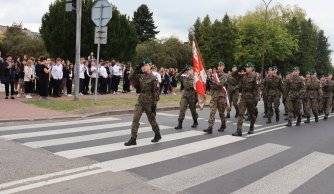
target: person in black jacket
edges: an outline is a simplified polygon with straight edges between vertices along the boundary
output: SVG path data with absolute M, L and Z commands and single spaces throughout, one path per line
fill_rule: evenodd
M 12 57 L 9 55 L 8 54 L 5 58 L 5 62 L 3 62 L 2 67 L 3 76 L 2 77 L 2 83 L 6 84 L 5 85 L 5 91 L 6 95 L 5 99 L 8 99 L 9 97 L 9 85 L 11 90 L 10 97 L 11 99 L 15 99 L 14 96 L 14 86 L 16 70 L 15 69 L 15 65 L 12 61 Z

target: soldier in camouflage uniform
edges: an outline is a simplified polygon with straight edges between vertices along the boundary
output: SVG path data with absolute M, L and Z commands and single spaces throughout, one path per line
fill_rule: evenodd
M 300 127 L 301 121 L 301 114 L 302 98 L 304 97 L 305 93 L 305 85 L 304 78 L 303 78 L 299 75 L 300 71 L 298 66 L 293 68 L 292 77 L 289 79 L 287 79 L 286 90 L 285 90 L 287 98 L 288 116 L 288 124 L 287 122 L 286 126 L 291 127 L 292 125 L 292 119 L 295 113 L 297 116 L 297 121 L 296 125 Z
M 240 80 L 241 96 L 241 98 L 239 104 L 239 114 L 236 132 L 231 135 L 236 136 L 242 136 L 242 130 L 243 120 L 244 114 L 246 110 L 247 109 L 250 120 L 250 127 L 248 133 L 249 134 L 253 134 L 254 132 L 254 126 L 256 119 L 257 115 L 256 110 L 257 99 L 258 101 L 259 90 L 257 82 L 257 76 L 255 72 L 253 72 L 254 66 L 252 63 L 246 63 L 245 68 L 246 72 L 245 72 Z
M 268 96 L 267 92 L 264 87 L 265 86 L 266 78 L 269 77 L 267 76 L 271 74 L 271 69 L 268 69 L 268 71 L 265 76 L 266 77 L 262 82 L 260 85 L 260 89 L 262 96 L 263 103 L 264 109 L 264 114 L 263 118 L 268 118 Z
M 323 102 L 324 104 L 323 99 L 324 98 L 319 98 L 318 103 L 318 111 L 319 111 L 318 113 L 319 115 L 324 113 L 324 107 Z M 327 75 L 324 74 L 320 76 L 320 85 L 322 91 L 323 82 L 324 83 L 326 81 Z
M 268 98 L 267 106 L 268 106 L 267 110 L 268 120 L 266 123 L 269 124 L 271 123 L 271 119 L 273 115 L 273 109 L 272 105 L 274 104 L 274 108 L 276 117 L 276 122 L 278 122 L 280 118 L 279 112 L 280 114 L 279 108 L 281 95 L 283 91 L 283 86 L 282 79 L 277 73 L 278 70 L 276 66 L 274 66 L 270 68 L 270 72 L 268 76 L 265 79 L 264 86 L 264 90 L 267 94 Z
M 235 108 L 236 111 L 235 118 L 237 118 L 239 114 L 238 106 L 239 94 L 239 80 L 238 69 L 237 65 L 233 65 L 232 70 L 232 72 L 228 75 L 227 80 L 227 85 L 228 93 L 230 104 L 232 107 L 232 103 Z M 231 109 L 228 109 L 227 115 L 226 118 L 230 118 L 230 113 Z
M 322 96 L 322 93 L 320 81 L 318 80 L 316 75 L 316 71 L 312 70 L 314 71 L 310 71 L 310 79 L 305 83 L 306 85 L 307 106 L 307 110 L 306 114 L 307 120 L 306 119 L 305 123 L 310 123 L 310 113 L 312 109 L 313 114 L 315 117 L 315 122 L 318 122 L 318 112 L 319 100 Z
M 287 97 L 286 95 L 287 93 L 285 92 L 286 88 L 287 81 L 290 77 L 291 79 L 291 73 L 292 72 L 288 71 L 286 73 L 285 79 L 283 81 L 283 101 L 285 113 L 284 114 L 286 117 L 288 114 L 288 110 L 286 101 Z
M 307 113 L 307 96 L 304 96 L 303 100 L 302 98 L 303 106 L 303 112 L 302 117 L 306 117 Z M 310 71 L 306 71 L 305 78 L 305 83 L 309 81 L 307 80 L 310 80 Z
M 219 132 L 223 132 L 226 128 L 226 121 L 224 113 L 225 111 L 227 101 L 226 100 L 226 93 L 223 89 L 227 81 L 227 77 L 224 72 L 225 65 L 223 62 L 219 62 L 216 66 L 217 71 L 216 72 L 213 77 L 211 88 L 211 93 L 210 110 L 210 114 L 208 122 L 209 126 L 207 127 L 209 128 L 202 130 L 210 135 L 212 133 L 212 129 L 215 121 L 215 115 L 218 107 L 218 109 L 219 114 L 221 121 L 221 126 L 218 130 Z
M 131 129 L 131 137 L 129 141 L 124 143 L 125 147 L 126 146 L 136 145 L 136 141 L 138 129 L 140 124 L 139 121 L 143 112 L 145 112 L 155 134 L 155 135 L 151 142 L 158 142 L 161 138 L 160 130 L 158 125 L 156 121 L 155 114 L 157 103 L 159 99 L 159 95 L 158 82 L 157 77 L 152 74 L 151 70 L 152 64 L 150 59 L 146 58 L 143 63 L 143 66 L 136 69 L 133 74 L 131 74 L 129 78 L 131 81 L 136 80 L 139 84 L 140 89 L 141 87 L 141 92 L 138 98 L 137 103 L 135 106 L 133 119 Z M 142 73 L 139 72 L 141 67 Z
M 323 90 L 323 101 L 325 117 L 324 118 L 325 120 L 328 119 L 328 116 L 331 110 L 332 105 L 332 101 L 334 88 L 334 81 L 332 79 L 332 75 L 330 74 L 328 74 L 325 81 L 322 86 Z
M 187 67 L 179 73 L 176 77 L 177 80 L 181 81 L 184 87 L 184 91 L 181 98 L 180 103 L 180 111 L 178 121 L 178 126 L 175 127 L 175 129 L 182 129 L 182 124 L 185 117 L 185 114 L 188 104 L 193 118 L 193 123 L 192 128 L 196 128 L 198 125 L 198 120 L 197 122 L 198 116 L 196 110 L 197 94 L 195 88 L 194 90 L 194 85 L 193 70 L 191 67 Z

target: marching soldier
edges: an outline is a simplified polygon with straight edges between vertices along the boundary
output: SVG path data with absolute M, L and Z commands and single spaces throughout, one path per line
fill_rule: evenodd
M 319 98 L 318 101 L 318 110 L 319 112 L 317 113 L 322 114 L 324 113 L 324 105 L 323 98 Z M 320 84 L 321 90 L 323 89 L 323 87 L 322 89 L 323 85 L 327 78 L 327 75 L 324 74 L 320 76 Z
M 155 135 L 151 142 L 158 142 L 161 138 L 160 130 L 158 125 L 156 121 L 155 114 L 157 103 L 159 100 L 159 90 L 157 86 L 157 78 L 152 74 L 151 70 L 152 64 L 150 58 L 145 58 L 142 67 L 138 66 L 135 71 L 131 74 L 129 79 L 132 81 L 134 80 L 138 82 L 140 86 L 136 86 L 141 88 L 141 92 L 138 98 L 137 103 L 135 106 L 133 119 L 131 129 L 131 137 L 129 141 L 124 143 L 125 147 L 126 146 L 136 145 L 136 141 L 138 130 L 140 124 L 139 121 L 143 112 L 145 112 L 155 134 Z M 142 71 L 142 73 L 139 72 Z
M 288 114 L 288 109 L 286 101 L 287 97 L 286 94 L 288 94 L 284 91 L 286 91 L 287 80 L 291 78 L 291 73 L 292 72 L 288 71 L 286 73 L 285 79 L 283 81 L 283 101 L 285 113 L 284 114 L 286 117 Z
M 180 111 L 178 121 L 178 125 L 174 128 L 177 129 L 182 129 L 182 124 L 185 117 L 185 114 L 188 104 L 193 118 L 193 123 L 192 128 L 196 128 L 198 125 L 198 120 L 197 122 L 198 116 L 196 110 L 197 94 L 194 88 L 194 85 L 193 70 L 191 67 L 187 67 L 179 73 L 176 77 L 177 80 L 181 81 L 184 87 L 184 91 L 181 98 L 180 103 Z M 183 74 L 187 74 L 184 77 Z
M 316 75 L 316 71 L 312 70 L 311 72 L 310 70 L 310 78 L 306 83 L 306 87 L 307 105 L 307 110 L 306 114 L 307 120 L 306 119 L 305 123 L 310 123 L 310 113 L 312 109 L 313 114 L 315 117 L 315 122 L 318 122 L 318 106 L 319 100 L 322 96 L 322 93 L 320 81 L 318 80 Z
M 236 111 L 235 118 L 237 118 L 239 114 L 238 106 L 239 94 L 239 80 L 238 69 L 237 65 L 233 65 L 232 70 L 232 72 L 228 75 L 227 79 L 227 83 L 228 93 L 230 104 L 232 107 L 232 103 L 235 108 Z M 230 118 L 230 113 L 231 109 L 228 109 L 227 115 L 226 118 Z
M 270 68 L 269 74 L 266 78 L 264 84 L 264 90 L 267 94 L 267 107 L 268 105 L 267 111 L 268 121 L 265 123 L 269 124 L 271 123 L 271 119 L 273 115 L 273 108 L 272 106 L 274 102 L 274 107 L 276 118 L 276 122 L 278 122 L 280 118 L 279 112 L 280 114 L 279 108 L 281 95 L 283 91 L 283 87 L 282 78 L 278 75 L 277 74 L 277 70 L 278 70 L 276 66 L 274 66 Z
M 303 108 L 303 112 L 302 117 L 306 117 L 307 113 L 307 96 L 305 95 L 303 99 L 302 97 Z M 310 71 L 306 71 L 305 78 L 305 83 L 307 83 L 310 79 Z
M 328 74 L 325 81 L 322 86 L 323 90 L 323 105 L 325 115 L 324 118 L 325 120 L 328 119 L 328 116 L 331 110 L 332 105 L 332 101 L 334 88 L 334 83 L 332 79 L 332 74 Z
M 254 132 L 254 126 L 256 119 L 257 115 L 257 111 L 256 106 L 258 98 L 258 93 L 259 93 L 257 81 L 257 76 L 255 72 L 253 72 L 254 66 L 252 63 L 247 63 L 245 66 L 245 72 L 242 77 L 240 82 L 241 94 L 241 98 L 239 104 L 239 114 L 238 119 L 237 128 L 236 132 L 231 135 L 236 136 L 242 136 L 242 130 L 243 120 L 244 114 L 247 108 L 248 115 L 250 119 L 250 127 L 248 133 L 249 134 L 253 134 Z
M 287 79 L 286 91 L 288 112 L 288 124 L 287 122 L 286 126 L 291 127 L 292 125 L 292 119 L 295 113 L 297 115 L 297 119 L 296 126 L 300 126 L 301 122 L 301 113 L 302 99 L 305 94 L 305 83 L 303 78 L 299 75 L 300 71 L 299 67 L 294 67 L 293 70 L 291 79 Z
M 215 115 L 218 107 L 218 110 L 221 121 L 221 126 L 218 130 L 219 132 L 223 132 L 226 128 L 226 121 L 224 113 L 225 111 L 227 101 L 226 100 L 226 91 L 224 91 L 223 87 L 225 86 L 227 79 L 227 77 L 224 72 L 225 65 L 221 60 L 216 66 L 217 71 L 213 76 L 212 84 L 211 89 L 210 113 L 208 124 L 209 124 L 208 128 L 203 130 L 203 132 L 210 134 L 212 133 L 212 129 L 215 121 Z

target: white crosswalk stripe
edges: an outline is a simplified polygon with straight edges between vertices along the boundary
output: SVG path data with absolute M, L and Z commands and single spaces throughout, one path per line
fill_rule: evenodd
M 109 152 L 122 150 L 126 149 L 139 147 L 153 144 L 149 141 L 153 138 L 143 138 L 145 139 L 141 139 L 137 140 L 137 146 L 125 147 L 123 143 L 117 143 L 91 147 L 87 148 L 82 148 L 80 149 L 57 152 L 54 154 L 61 156 L 71 159 L 95 154 L 99 154 Z M 185 138 L 203 135 L 203 132 L 195 131 L 185 131 L 187 132 L 176 133 L 168 135 L 164 135 L 163 138 L 160 142 L 165 142 L 183 139 Z
M 143 166 L 156 163 L 175 158 L 195 153 L 232 143 L 244 140 L 244 138 L 240 137 L 236 137 L 227 135 L 227 136 L 216 137 L 187 144 L 170 148 L 164 149 L 157 151 L 122 158 L 108 161 L 97 164 L 95 165 L 98 167 L 110 169 L 111 171 L 116 172 L 126 170 Z
M 103 125 L 99 125 L 91 126 L 79 127 L 71 128 L 56 130 L 43 131 L 33 132 L 23 133 L 7 135 L 0 136 L 1 137 L 9 140 L 12 139 L 18 139 L 25 138 L 38 137 L 52 135 L 65 134 L 78 132 L 93 131 L 97 130 L 114 128 L 121 127 L 130 126 L 131 124 L 131 122 L 120 122 L 122 123 L 118 123 Z
M 102 139 L 120 136 L 127 135 L 131 132 L 128 130 L 118 130 L 120 131 L 116 131 L 101 133 L 87 135 L 83 135 L 79 136 L 62 138 L 57 139 L 45 140 L 30 142 L 24 143 L 23 145 L 34 148 L 44 147 L 60 145 L 89 141 Z M 147 132 L 152 131 L 152 127 L 141 127 L 140 129 L 139 127 L 139 132 Z M 169 129 L 172 127 L 161 125 L 159 126 L 160 130 Z
M 215 161 L 198 166 L 169 175 L 149 181 L 148 183 L 166 190 L 174 192 L 181 191 L 199 184 L 213 179 L 224 175 L 247 166 L 272 156 L 288 149 L 289 147 L 273 144 L 266 144 L 234 155 L 229 157 L 220 159 Z
M 267 176 L 233 193 L 235 194 L 240 194 L 255 193 L 260 194 L 275 193 L 286 194 L 290 193 L 310 179 L 330 166 L 334 163 L 334 156 L 332 155 L 317 152 L 313 152 L 305 157 L 279 170 L 274 172 Z
M 116 118 L 108 117 L 106 118 L 99 118 L 80 120 L 68 121 L 54 122 L 50 122 L 37 124 L 21 125 L 8 126 L 4 127 L 0 127 L 0 131 L 7 131 L 23 129 L 32 129 L 46 127 L 51 127 L 62 126 L 78 124 L 96 123 L 101 122 L 114 121 L 119 120 L 121 119 Z

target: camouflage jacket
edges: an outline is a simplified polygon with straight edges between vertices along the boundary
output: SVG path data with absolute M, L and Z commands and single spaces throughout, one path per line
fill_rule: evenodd
M 324 97 L 331 98 L 333 97 L 334 87 L 334 81 L 332 80 L 327 80 L 322 84 L 323 96 Z
M 233 72 L 229 74 L 228 73 L 227 80 L 227 88 L 229 92 L 239 92 L 239 77 L 238 72 Z
M 212 98 L 223 96 L 226 96 L 226 94 L 223 90 L 222 87 L 226 85 L 227 81 L 227 77 L 226 74 L 222 72 L 222 73 L 217 72 L 217 76 L 219 80 L 219 82 L 218 82 L 214 79 L 213 78 L 211 85 L 212 83 L 211 88 L 212 90 L 211 91 L 212 93 L 211 94 Z
M 283 92 L 283 85 L 282 78 L 279 76 L 268 76 L 265 78 L 264 85 L 264 91 L 267 95 L 272 96 L 278 96 L 282 94 Z
M 138 103 L 145 106 L 152 105 L 156 105 L 160 98 L 159 99 L 159 94 L 158 81 L 156 77 L 151 73 L 144 74 L 146 73 L 139 74 L 136 74 L 134 73 L 129 75 L 131 76 L 129 77 L 130 81 L 134 81 L 138 82 L 141 89 L 141 92 L 138 98 L 137 104 Z
M 184 89 L 183 96 L 186 97 L 194 98 L 195 101 L 197 99 L 197 95 L 196 91 L 194 87 L 194 77 L 192 76 L 183 76 L 179 74 L 176 77 L 177 80 L 182 82 L 184 87 Z
M 299 98 L 300 99 L 304 98 L 305 94 L 306 87 L 305 86 L 304 78 L 300 77 L 302 76 L 296 75 L 298 76 L 292 76 L 291 78 L 287 79 L 286 80 L 286 85 L 285 96 L 291 99 L 295 100 Z
M 316 78 L 312 78 L 314 79 L 308 79 L 310 80 L 306 81 L 306 97 L 309 98 L 317 98 L 322 97 L 322 91 L 320 81 Z
M 256 100 L 256 99 L 259 95 L 259 85 L 257 82 L 257 77 L 256 73 L 252 72 L 253 73 L 247 73 L 243 75 L 240 81 L 241 94 L 241 98 L 249 99 L 253 99 Z

